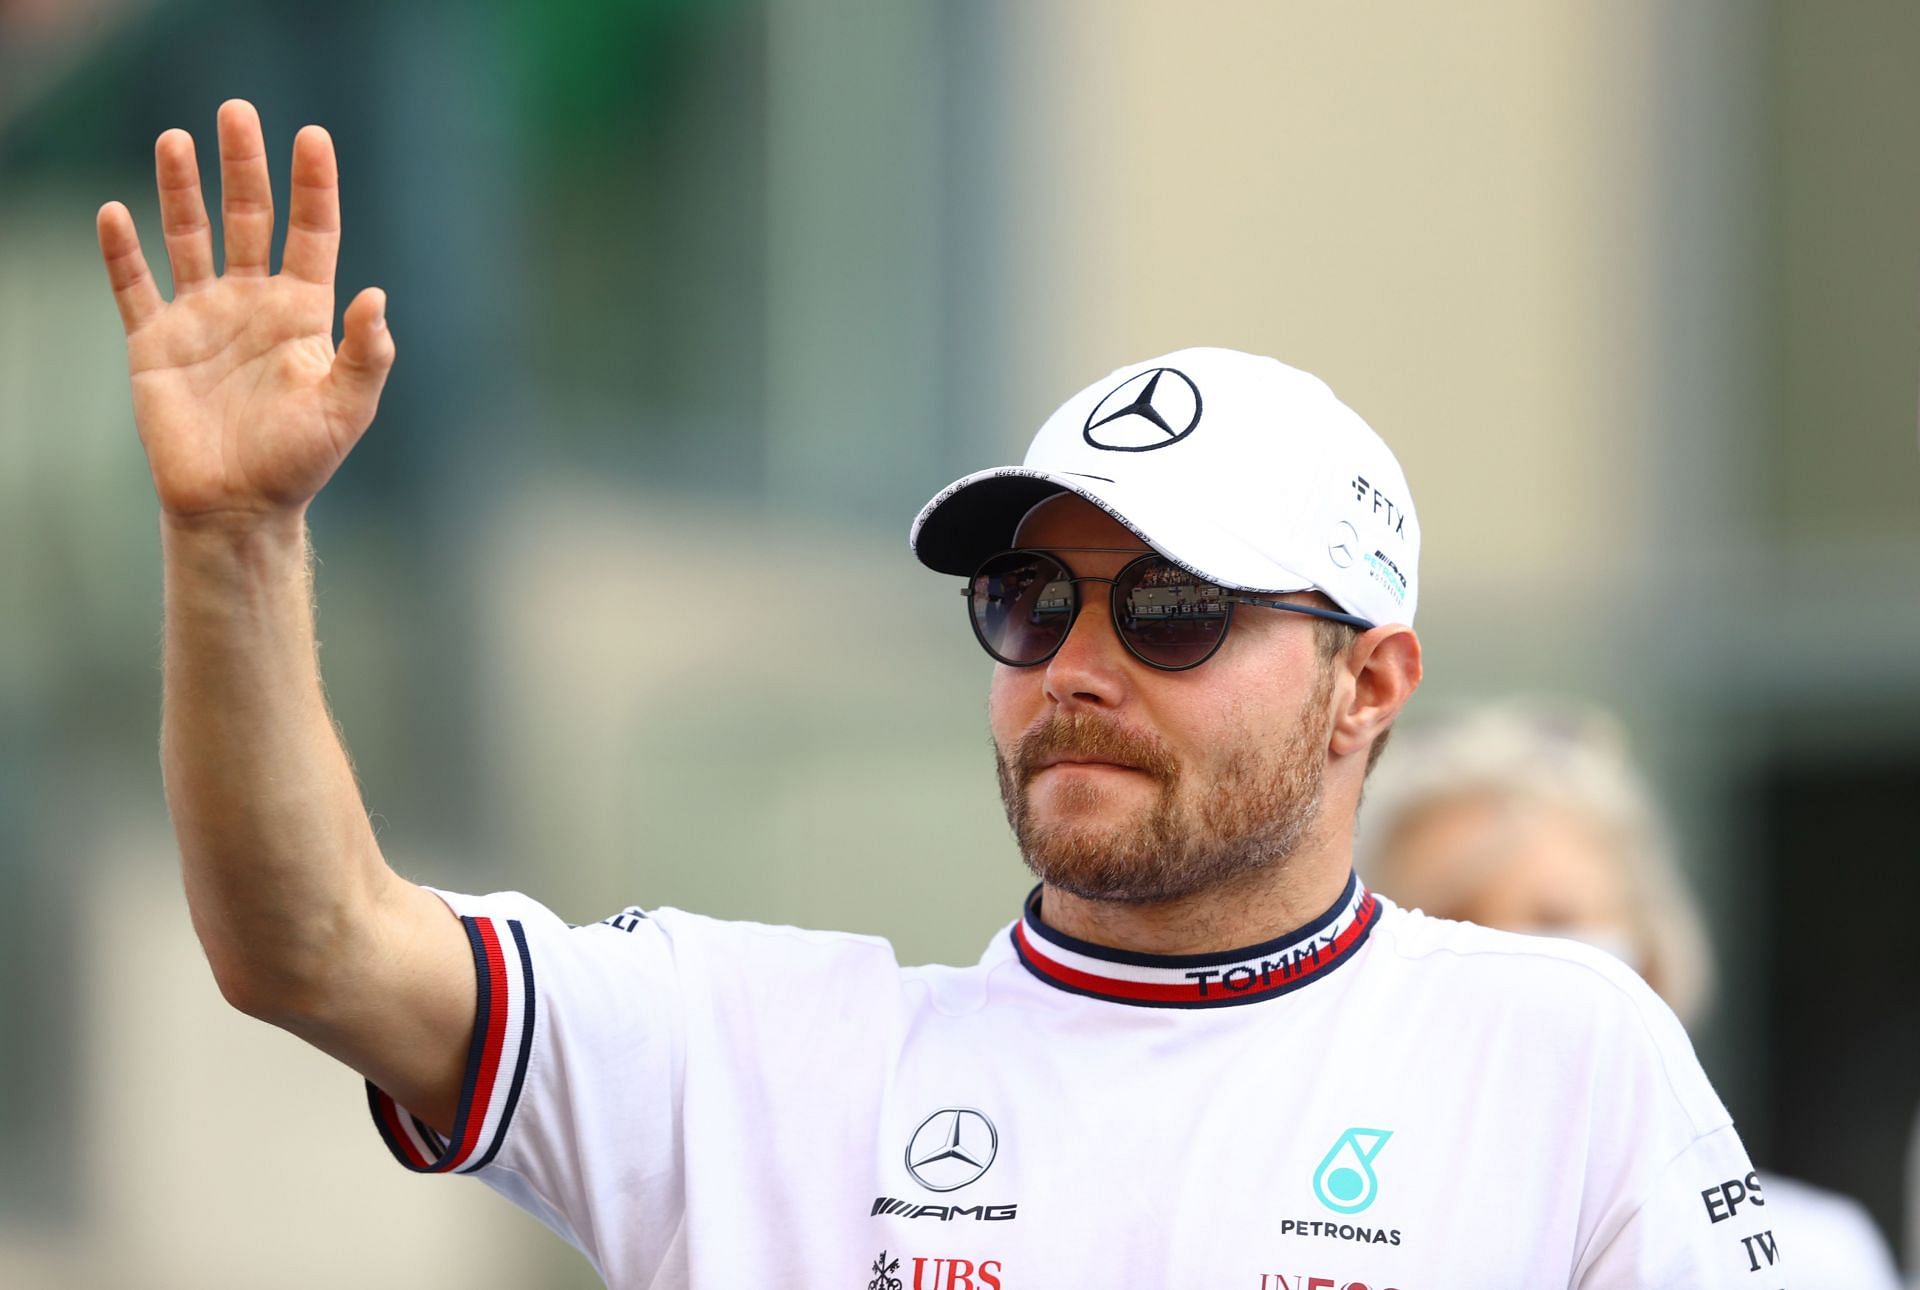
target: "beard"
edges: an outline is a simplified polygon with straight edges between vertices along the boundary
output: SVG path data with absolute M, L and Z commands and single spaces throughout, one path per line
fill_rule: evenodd
M 1083 899 L 1136 904 L 1176 900 L 1284 863 L 1310 838 L 1323 801 L 1332 674 L 1328 667 L 1308 699 L 1291 735 L 1276 748 L 1264 746 L 1251 729 L 1242 727 L 1219 772 L 1204 779 L 1179 762 L 1156 736 L 1123 728 L 1084 712 L 1057 714 L 1026 732 L 1008 753 L 995 748 L 999 786 L 1007 817 L 1026 865 L 1043 883 Z M 1123 816 L 1103 787 L 1078 782 L 1057 786 L 1055 796 L 1068 820 L 1045 823 L 1035 820 L 1030 791 L 1042 757 L 1061 754 L 1128 765 L 1157 782 L 1154 800 L 1144 808 L 1128 808 Z

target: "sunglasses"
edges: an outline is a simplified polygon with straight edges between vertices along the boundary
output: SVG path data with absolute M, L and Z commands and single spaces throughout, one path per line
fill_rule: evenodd
M 1222 589 L 1153 552 L 1138 556 L 1110 578 L 1074 575 L 1052 550 L 1016 549 L 988 558 L 962 590 L 967 597 L 973 631 L 986 652 L 1000 663 L 1023 668 L 1047 662 L 1065 643 L 1081 607 L 1079 583 L 1110 583 L 1109 602 L 1115 633 L 1132 655 L 1155 669 L 1177 671 L 1193 668 L 1209 659 L 1223 643 L 1236 605 L 1260 606 L 1345 624 L 1363 631 L 1376 625 L 1354 615 Z M 1125 554 L 1137 548 L 1061 548 L 1060 550 Z

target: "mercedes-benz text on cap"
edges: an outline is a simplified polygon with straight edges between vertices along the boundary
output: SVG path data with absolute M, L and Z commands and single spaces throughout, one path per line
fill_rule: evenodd
M 1100 507 L 1168 559 L 1222 587 L 1263 593 L 1319 589 L 1347 612 L 1378 623 L 1412 624 L 1418 596 L 1419 529 L 1406 479 L 1388 446 L 1317 377 L 1266 357 L 1220 348 L 1191 348 L 1122 368 L 1066 401 L 1040 428 L 1021 465 L 982 470 L 950 483 L 921 510 L 909 538 L 920 561 L 937 572 L 969 576 L 990 556 L 1009 547 L 1020 520 L 1041 500 L 1065 490 Z

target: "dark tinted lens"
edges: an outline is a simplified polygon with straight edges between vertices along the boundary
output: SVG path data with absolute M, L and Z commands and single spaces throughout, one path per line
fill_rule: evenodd
M 1233 606 L 1222 590 L 1163 560 L 1155 559 L 1130 566 L 1114 590 L 1116 616 L 1123 638 L 1143 658 L 1160 667 L 1175 669 L 1190 667 L 1209 657 L 1225 635 Z
M 1056 649 L 1071 629 L 1074 607 L 1074 586 L 1059 562 L 1031 552 L 1011 552 L 991 560 L 973 577 L 969 597 L 974 630 L 989 653 L 1005 664 L 1024 665 L 1040 662 Z

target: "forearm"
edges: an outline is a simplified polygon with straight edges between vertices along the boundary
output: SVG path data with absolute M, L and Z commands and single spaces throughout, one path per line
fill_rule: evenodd
M 185 522 L 162 518 L 166 608 L 162 763 L 193 920 L 221 988 L 233 1003 L 257 1014 L 295 1013 L 314 1006 L 330 965 L 351 952 L 357 929 L 392 878 L 377 848 L 349 762 L 325 703 L 316 654 L 311 575 L 303 516 L 293 513 L 268 522 L 229 516 Z
M 386 293 L 371 286 L 352 298 L 335 345 L 335 275 L 340 223 L 336 158 L 326 131 L 310 125 L 296 135 L 281 271 L 272 273 L 273 193 L 257 111 L 230 99 L 218 111 L 225 276 L 216 276 L 210 226 L 191 135 L 170 129 L 155 142 L 157 189 L 176 299 L 161 298 L 127 207 L 110 201 L 95 216 L 103 260 L 126 331 L 134 414 L 162 516 L 166 609 L 162 762 L 193 921 L 223 994 L 240 1009 L 285 1028 L 354 1067 L 445 1132 L 450 1131 L 463 1084 L 479 989 L 468 931 L 438 897 L 394 875 L 381 857 L 320 686 L 303 513 L 371 423 L 396 349 L 385 319 Z

